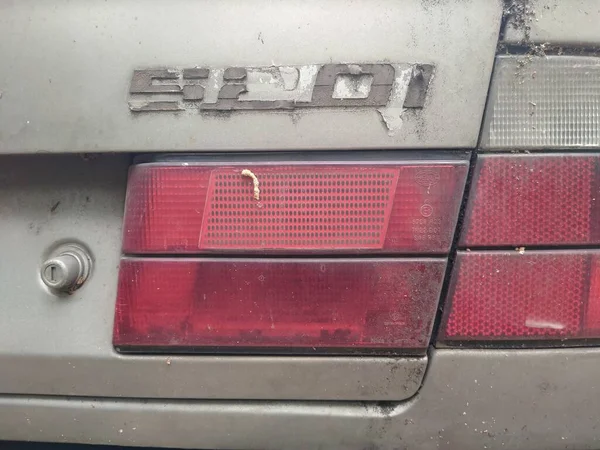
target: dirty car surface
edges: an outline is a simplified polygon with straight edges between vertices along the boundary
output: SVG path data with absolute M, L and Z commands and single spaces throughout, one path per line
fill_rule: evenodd
M 0 208 L 0 306 L 0 447 L 41 449 L 50 444 L 177 448 L 234 449 L 597 449 L 597 372 L 600 367 L 600 202 L 600 6 L 596 0 L 299 1 L 92 1 L 85 2 L 24 0 L 0 5 Z

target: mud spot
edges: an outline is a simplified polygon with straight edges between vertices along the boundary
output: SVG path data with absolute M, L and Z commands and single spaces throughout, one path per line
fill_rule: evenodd
M 51 214 L 55 213 L 58 208 L 60 205 L 61 201 L 57 201 L 51 206 L 50 211 Z
M 371 407 L 371 410 L 377 414 L 379 414 L 385 417 L 388 417 L 393 414 L 394 411 L 396 407 L 394 403 L 389 402 L 378 402 Z
M 547 381 L 540 382 L 537 386 L 540 391 L 540 392 L 545 393 L 553 392 L 557 390 L 557 387 L 553 384 L 552 384 Z
M 530 0 L 504 0 L 503 19 L 503 26 L 505 30 L 509 23 L 516 31 L 522 32 L 523 37 L 517 45 L 524 48 L 524 53 L 517 61 L 517 67 L 514 75 L 524 81 L 525 68 L 533 61 L 535 57 L 545 57 L 550 45 L 546 43 L 537 44 L 532 41 L 531 34 L 531 24 L 535 19 L 536 11 Z M 498 53 L 504 51 L 509 54 L 510 52 L 504 43 L 500 43 L 498 49 Z
M 523 44 L 528 45 L 531 41 L 531 24 L 535 16 L 535 10 L 532 5 L 530 0 L 505 0 L 504 2 L 503 17 L 505 22 L 510 22 L 513 27 L 518 30 L 523 32 L 524 38 L 522 42 Z

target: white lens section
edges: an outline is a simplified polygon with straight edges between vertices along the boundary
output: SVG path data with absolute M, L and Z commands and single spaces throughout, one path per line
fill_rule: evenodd
M 485 149 L 526 149 L 571 148 L 600 148 L 600 57 L 551 56 L 545 57 L 536 57 L 524 55 L 498 56 L 493 76 L 480 146 Z

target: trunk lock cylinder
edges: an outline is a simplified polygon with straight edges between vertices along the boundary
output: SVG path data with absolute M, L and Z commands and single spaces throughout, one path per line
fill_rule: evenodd
M 89 253 L 79 245 L 73 244 L 58 247 L 42 265 L 40 271 L 41 279 L 47 287 L 54 291 L 65 292 L 69 293 L 81 287 L 89 276 L 91 269 L 91 259 Z

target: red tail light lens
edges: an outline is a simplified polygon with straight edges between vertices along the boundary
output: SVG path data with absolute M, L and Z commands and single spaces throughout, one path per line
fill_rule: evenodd
M 446 264 L 445 258 L 320 259 L 234 259 L 222 257 L 227 253 L 298 255 L 304 253 L 386 253 L 390 254 L 427 253 L 445 255 L 450 249 L 469 162 L 454 156 L 442 161 L 413 162 L 400 158 L 386 161 L 369 156 L 368 161 L 326 161 L 302 162 L 292 155 L 290 161 L 266 163 L 240 162 L 234 157 L 218 162 L 198 159 L 136 165 L 130 170 L 124 225 L 124 252 L 140 256 L 122 258 L 113 341 L 119 351 L 249 353 L 380 351 L 392 353 L 424 352 L 429 341 Z M 184 254 L 218 253 L 222 258 L 184 258 Z
M 595 154 L 546 155 L 482 155 L 478 159 L 465 219 L 464 230 L 460 244 L 465 247 L 558 245 L 600 244 L 600 175 L 598 171 L 600 157 Z
M 219 351 L 251 349 L 336 349 L 416 349 L 424 351 L 428 343 L 445 268 L 445 259 L 399 259 L 350 260 L 332 259 L 289 260 L 281 259 L 182 259 L 124 258 L 121 265 L 113 344 L 120 350 L 167 351 L 210 351 L 210 347 L 219 347 Z
M 513 250 L 512 252 L 459 252 L 454 266 L 445 321 L 442 332 L 442 341 L 466 340 L 492 341 L 513 340 L 557 340 L 592 337 L 600 337 L 600 251 L 526 251 L 522 254 Z
M 308 164 L 299 162 L 267 165 L 248 164 L 244 165 L 227 164 L 213 165 L 198 163 L 143 164 L 134 167 L 130 173 L 124 230 L 124 249 L 126 253 L 142 254 L 250 252 L 344 252 L 447 253 L 451 243 L 467 171 L 467 164 L 464 160 L 445 163 L 420 164 L 416 163 L 334 163 Z

